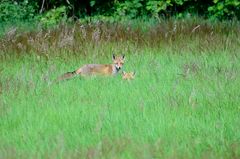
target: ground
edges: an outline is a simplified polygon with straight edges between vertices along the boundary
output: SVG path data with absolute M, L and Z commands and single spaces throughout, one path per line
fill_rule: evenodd
M 191 31 L 199 24 L 176 23 L 178 30 L 174 33 L 169 22 L 169 30 L 162 31 L 161 25 L 153 28 L 143 36 L 141 31 L 133 29 L 130 33 L 120 29 L 114 31 L 106 26 L 76 30 L 72 27 L 61 27 L 52 30 L 27 33 L 23 33 L 18 36 L 6 37 L 1 39 L 0 89 L 0 158 L 155 158 L 240 158 L 240 152 L 240 95 L 239 90 L 240 86 L 239 39 L 239 30 L 230 29 L 228 33 L 221 33 L 224 27 L 214 26 L 212 30 L 202 24 L 197 30 Z M 129 81 L 123 81 L 120 74 L 115 77 L 76 77 L 71 80 L 61 82 L 57 84 L 51 82 L 63 73 L 73 70 L 84 64 L 91 63 L 111 63 L 111 56 L 113 52 L 117 54 L 125 53 L 126 60 L 123 70 L 136 72 L 135 80 Z

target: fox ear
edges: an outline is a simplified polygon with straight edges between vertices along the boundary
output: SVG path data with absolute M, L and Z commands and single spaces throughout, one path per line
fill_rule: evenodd
M 126 58 L 125 57 L 124 53 L 122 56 L 122 59 Z
M 115 54 L 112 54 L 112 59 L 115 60 Z

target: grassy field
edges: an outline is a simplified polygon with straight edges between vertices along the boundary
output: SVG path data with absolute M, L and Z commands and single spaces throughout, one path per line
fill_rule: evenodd
M 0 40 L 0 158 L 114 158 L 185 158 L 240 158 L 240 53 L 239 24 L 213 24 L 203 21 L 169 21 L 142 28 L 112 24 L 98 24 L 63 26 L 51 29 L 40 29 L 34 32 L 24 32 L 12 29 L 7 32 Z M 58 83 L 51 83 L 54 79 L 63 73 L 74 70 L 85 63 L 111 63 L 111 56 L 113 52 L 117 54 L 125 53 L 126 59 L 124 67 L 125 71 L 136 71 L 135 81 L 123 81 L 120 74 L 115 77 L 77 77 L 71 80 Z

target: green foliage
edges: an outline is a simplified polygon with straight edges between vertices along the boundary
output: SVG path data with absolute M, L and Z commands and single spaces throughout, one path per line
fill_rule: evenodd
M 135 0 L 133 1 L 127 0 L 123 1 L 117 1 L 117 3 L 115 3 L 116 13 L 122 17 L 125 16 L 132 18 L 135 18 L 141 16 L 153 15 L 153 16 L 157 17 L 160 15 L 164 15 L 180 17 L 180 18 L 185 16 L 183 15 L 186 15 L 195 14 L 214 19 L 231 19 L 235 17 L 240 18 L 240 2 L 237 0 L 215 0 L 207 2 L 202 3 L 204 2 L 198 1 L 196 2 L 192 0 L 165 0 L 161 1 L 155 0 Z
M 168 3 L 169 1 L 166 2 L 162 1 L 151 0 L 147 2 L 147 4 L 146 9 L 154 15 L 158 15 L 160 11 L 166 10 L 167 6 L 172 3 Z
M 209 7 L 208 8 L 209 13 L 212 18 L 223 19 L 228 19 L 236 17 L 240 18 L 240 2 L 237 0 L 214 0 L 214 5 Z
M 12 1 L 5 0 L 0 3 L 0 21 L 2 22 L 17 21 L 21 20 L 26 20 L 33 19 L 36 11 L 36 8 L 37 4 L 33 2 L 30 3 L 28 0 L 25 0 L 21 2 L 13 1 Z
M 117 3 L 116 8 L 117 15 L 122 16 L 127 16 L 131 18 L 135 18 L 140 15 L 143 8 L 143 6 L 141 2 L 144 0 L 136 0 L 130 1 L 132 0 L 128 0 L 122 3 Z
M 48 27 L 49 26 L 53 26 L 61 22 L 63 22 L 67 20 L 66 9 L 66 7 L 64 6 L 63 6 L 56 8 L 52 9 L 43 15 L 40 19 L 40 21 L 43 25 Z
M 23 21 L 24 20 L 34 19 L 34 17 L 41 17 L 40 20 L 44 25 L 49 26 L 58 24 L 60 21 L 64 21 L 71 16 L 74 19 L 97 16 L 101 17 L 108 16 L 117 19 L 132 19 L 142 17 L 158 17 L 160 16 L 169 17 L 173 16 L 179 18 L 185 17 L 185 15 L 198 15 L 207 18 L 224 20 L 222 19 L 231 19 L 235 18 L 239 20 L 240 18 L 240 4 L 239 0 L 215 0 L 207 1 L 185 0 L 103 0 L 92 0 L 79 2 L 78 0 L 52 0 L 48 1 L 36 0 L 3 0 L 0 4 L 0 18 L 1 22 L 15 21 L 19 20 Z
M 186 0 L 169 0 L 163 1 L 149 0 L 147 3 L 146 9 L 152 14 L 154 15 L 158 15 L 161 12 L 166 12 L 168 8 L 174 6 L 172 5 L 178 6 L 182 6 Z

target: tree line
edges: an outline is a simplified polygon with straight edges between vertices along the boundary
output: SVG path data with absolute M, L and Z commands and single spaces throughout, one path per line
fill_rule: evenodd
M 0 0 L 0 22 L 6 22 L 20 20 L 25 20 L 40 19 L 44 21 L 60 19 L 69 19 L 67 18 L 77 19 L 86 17 L 99 16 L 99 15 L 108 17 L 121 18 L 129 18 L 131 19 L 141 17 L 164 17 L 166 18 L 174 16 L 178 18 L 189 16 L 200 16 L 206 18 L 223 20 L 226 19 L 240 19 L 240 0 Z

